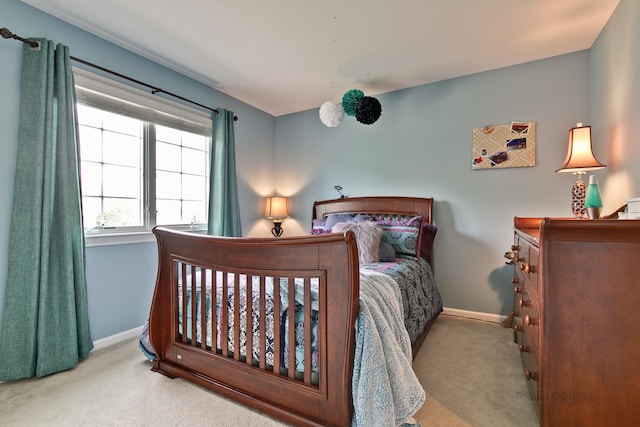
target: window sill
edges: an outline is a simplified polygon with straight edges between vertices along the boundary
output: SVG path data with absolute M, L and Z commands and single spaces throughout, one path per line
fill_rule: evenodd
M 152 232 L 143 232 L 122 233 L 114 234 L 116 233 L 97 235 L 85 235 L 85 247 L 105 246 L 125 244 L 131 244 L 155 242 L 156 240 Z
M 105 246 L 125 244 L 132 244 L 156 242 L 156 239 L 152 232 L 148 231 L 139 231 L 141 232 L 118 233 L 112 233 L 85 235 L 85 247 Z M 169 227 L 178 231 L 189 232 L 199 234 L 206 234 L 206 229 L 192 229 L 187 226 L 185 227 Z

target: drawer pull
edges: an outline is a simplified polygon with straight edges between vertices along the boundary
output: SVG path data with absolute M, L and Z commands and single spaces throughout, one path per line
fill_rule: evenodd
M 532 274 L 536 272 L 536 269 L 534 265 L 526 264 L 523 269 L 524 269 L 525 273 L 530 274 Z
M 517 245 L 512 245 L 511 248 L 512 251 L 517 251 L 519 250 L 519 246 Z
M 515 277 L 514 277 L 512 278 L 511 279 L 511 283 L 514 284 L 519 283 L 519 279 Z
M 525 371 L 525 376 L 527 380 L 536 380 L 537 378 L 537 374 L 534 372 L 528 369 L 526 370 Z
M 524 321 L 525 325 L 527 326 L 531 326 L 536 324 L 535 320 L 528 315 L 526 315 Z
M 529 306 L 529 303 L 527 302 L 522 298 L 520 298 L 518 305 L 522 308 Z
M 520 352 L 524 352 L 522 353 L 528 352 L 528 347 L 524 345 L 520 345 L 519 348 Z
M 515 286 L 514 289 L 514 293 L 517 294 L 522 293 L 522 288 L 520 288 L 517 286 Z
M 522 331 L 522 326 L 518 325 L 515 325 L 513 328 L 515 332 L 519 332 Z

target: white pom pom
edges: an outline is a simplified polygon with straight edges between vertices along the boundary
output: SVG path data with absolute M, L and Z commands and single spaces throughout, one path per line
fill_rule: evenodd
M 343 119 L 345 114 L 342 104 L 328 101 L 321 105 L 319 111 L 319 115 L 322 122 L 324 124 L 328 127 L 337 127 Z

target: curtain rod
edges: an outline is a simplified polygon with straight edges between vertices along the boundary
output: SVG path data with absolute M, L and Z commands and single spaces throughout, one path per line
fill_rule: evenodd
M 154 86 L 106 68 L 72 56 L 69 56 L 71 60 L 75 61 L 99 70 L 127 80 L 150 89 L 152 94 L 164 93 L 165 94 L 209 110 L 218 114 L 218 110 L 204 105 Z M 6 39 L 14 39 L 29 45 L 33 48 L 39 47 L 39 43 L 37 41 L 23 38 L 13 33 L 6 28 L 1 28 L 0 31 L 1 36 Z M 234 121 L 238 121 L 238 117 L 234 115 Z

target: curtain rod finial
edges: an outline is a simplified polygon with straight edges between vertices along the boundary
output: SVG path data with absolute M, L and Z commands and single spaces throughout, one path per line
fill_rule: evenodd
M 11 31 L 6 28 L 1 28 L 0 31 L 0 35 L 4 38 L 6 39 L 13 38 L 13 35 Z
M 6 28 L 1 28 L 0 30 L 0 34 L 3 38 L 8 39 L 14 39 L 28 44 L 33 48 L 39 48 L 40 46 L 39 42 L 33 40 L 25 39 L 21 37 L 16 35 Z

